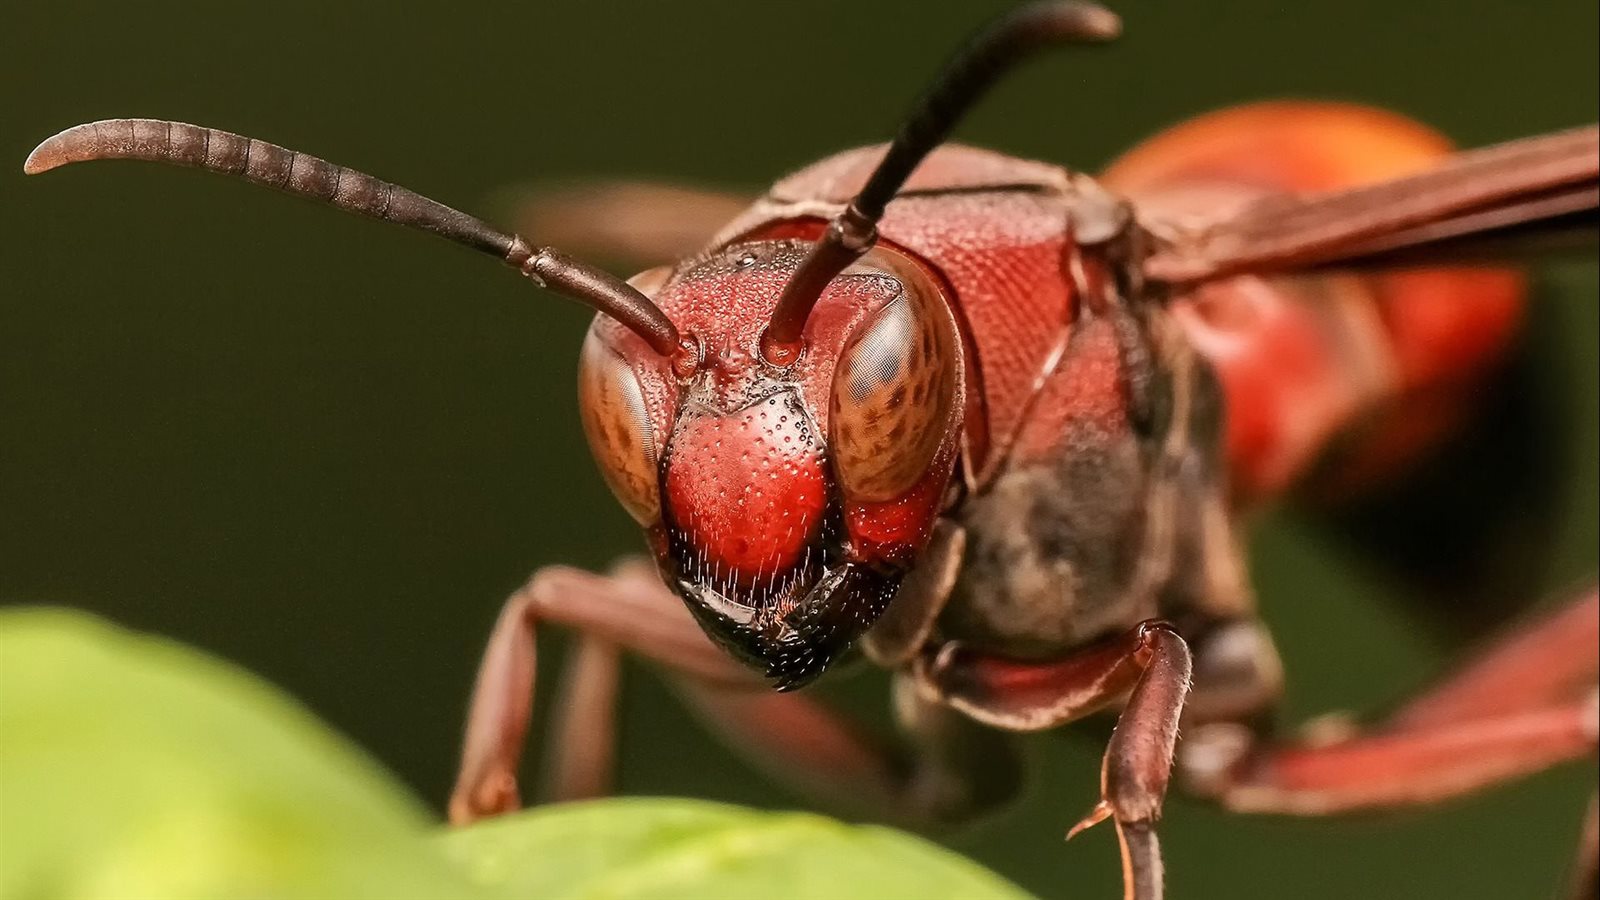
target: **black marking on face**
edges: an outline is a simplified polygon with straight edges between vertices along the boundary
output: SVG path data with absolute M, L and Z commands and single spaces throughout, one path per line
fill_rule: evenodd
M 741 662 L 761 670 L 779 692 L 801 688 L 823 673 L 884 611 L 899 585 L 900 574 L 887 575 L 853 562 L 827 568 L 822 576 L 798 597 L 787 612 L 778 612 L 778 605 L 750 606 L 724 596 L 711 587 L 679 578 L 672 582 L 701 627 L 711 639 Z

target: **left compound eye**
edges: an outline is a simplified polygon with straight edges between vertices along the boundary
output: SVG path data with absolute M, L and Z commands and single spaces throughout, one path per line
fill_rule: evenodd
M 949 430 L 956 397 L 958 357 L 954 322 L 941 301 L 909 287 L 862 324 L 845 348 L 833 379 L 830 424 L 835 471 L 848 497 L 858 500 L 881 503 L 899 497 L 923 479 Z
M 615 495 L 632 517 L 642 525 L 648 526 L 660 519 L 659 483 L 657 470 L 658 450 L 655 433 L 642 387 L 632 368 L 591 330 L 582 350 L 579 375 L 580 409 L 585 433 L 603 476 Z

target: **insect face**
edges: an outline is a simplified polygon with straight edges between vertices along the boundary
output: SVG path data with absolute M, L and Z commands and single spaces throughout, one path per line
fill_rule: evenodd
M 807 324 L 802 352 L 785 366 L 770 362 L 759 352 L 762 334 L 781 293 L 809 248 L 804 242 L 779 240 L 737 244 L 715 255 L 635 278 L 696 350 L 677 359 L 644 352 L 640 337 L 603 316 L 597 318 L 583 349 L 580 379 L 584 427 L 602 471 L 621 502 L 649 533 L 661 570 L 712 638 L 785 688 L 798 687 L 822 672 L 885 609 L 912 559 L 927 541 L 953 469 L 962 392 L 959 341 L 954 322 L 933 278 L 896 250 L 879 249 L 831 283 Z

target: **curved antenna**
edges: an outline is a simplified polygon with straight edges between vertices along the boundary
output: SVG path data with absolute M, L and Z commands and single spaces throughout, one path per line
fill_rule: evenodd
M 168 163 L 228 175 L 320 201 L 349 212 L 422 230 L 502 259 L 541 286 L 581 302 L 614 319 L 638 334 L 658 353 L 670 357 L 679 351 L 680 337 L 673 323 L 647 296 L 615 276 L 572 259 L 549 247 L 533 249 L 518 235 L 503 232 L 478 219 L 389 182 L 284 147 L 224 131 L 172 121 L 152 119 L 112 119 L 72 127 L 42 142 L 28 157 L 23 167 L 26 174 L 38 174 L 71 163 L 104 159 L 132 159 Z
M 876 226 L 886 207 L 922 160 L 946 138 L 971 107 L 1008 71 L 1037 52 L 1062 44 L 1107 42 L 1120 34 L 1121 20 L 1111 11 L 1092 3 L 1048 0 L 1025 5 L 1005 14 L 975 35 L 943 69 L 917 104 L 861 190 L 830 224 L 785 288 L 762 340 L 762 352 L 769 362 L 782 365 L 792 361 L 798 353 L 805 322 L 829 282 L 873 246 L 877 238 Z

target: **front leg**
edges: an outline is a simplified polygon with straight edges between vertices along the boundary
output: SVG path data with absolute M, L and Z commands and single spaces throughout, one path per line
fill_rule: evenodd
M 1187 643 L 1166 622 L 1152 621 L 1141 624 L 1127 634 L 1058 661 L 1028 662 L 969 652 L 956 644 L 946 645 L 919 670 L 919 679 L 931 698 L 948 704 L 982 722 L 1009 730 L 1035 730 L 1056 726 L 1103 709 L 1127 697 L 1103 760 L 1100 800 L 1089 814 L 1068 832 L 1068 838 L 1109 817 L 1116 826 L 1122 855 L 1125 897 L 1131 900 L 1154 900 L 1163 896 L 1164 872 L 1155 828 L 1170 778 L 1179 721 L 1190 685 L 1192 662 Z
M 537 625 L 560 624 L 580 632 L 555 716 L 552 785 L 556 798 L 588 796 L 604 791 L 611 759 L 618 650 L 626 650 L 662 666 L 681 693 L 722 738 L 776 778 L 803 791 L 902 822 L 926 824 L 967 818 L 1012 796 L 1020 783 L 1020 769 L 1005 736 L 922 698 L 897 680 L 895 695 L 897 720 L 906 741 L 879 741 L 812 696 L 774 693 L 762 680 L 727 657 L 704 636 L 685 607 L 646 564 L 633 563 L 606 577 L 563 567 L 541 570 L 507 602 L 492 636 L 474 690 L 459 777 L 450 804 L 451 821 L 460 824 L 510 811 L 520 804 L 517 776 L 532 700 Z M 925 592 L 929 615 L 938 600 Z
M 602 785 L 605 775 L 594 771 L 594 756 L 610 754 L 610 747 L 580 746 L 585 742 L 610 740 L 611 691 L 597 688 L 596 680 L 614 679 L 615 660 L 607 664 L 605 644 L 615 645 L 663 663 L 674 670 L 709 682 L 758 687 L 760 680 L 714 649 L 679 602 L 662 602 L 666 590 L 646 564 L 636 563 L 622 565 L 611 577 L 563 567 L 542 568 L 506 602 L 493 631 L 478 674 L 469 708 L 460 771 L 449 805 L 450 821 L 459 824 L 515 810 L 521 804 L 517 773 L 530 721 L 536 665 L 536 635 L 539 623 L 566 625 L 582 633 L 566 695 L 558 715 L 560 734 L 570 737 L 556 752 L 563 761 L 554 785 Z

